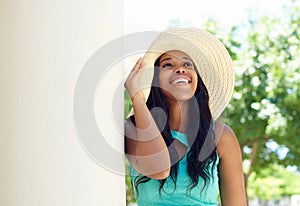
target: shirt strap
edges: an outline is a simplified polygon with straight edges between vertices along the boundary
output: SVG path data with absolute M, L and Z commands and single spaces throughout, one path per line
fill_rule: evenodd
M 187 135 L 183 133 L 173 130 L 171 130 L 171 134 L 172 138 L 176 139 L 184 145 L 188 147 L 189 147 Z M 216 121 L 212 120 L 211 126 L 213 134 L 213 138 L 215 139 L 215 122 Z
M 188 140 L 186 134 L 176 131 L 172 130 L 171 131 L 172 138 L 176 139 L 183 144 L 188 147 L 189 147 Z

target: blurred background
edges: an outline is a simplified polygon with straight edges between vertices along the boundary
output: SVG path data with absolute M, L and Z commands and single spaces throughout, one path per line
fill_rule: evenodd
M 124 0 L 124 29 L 125 33 L 150 30 L 159 31 L 169 28 L 182 27 L 196 27 L 206 29 L 218 37 L 226 46 L 233 60 L 236 73 L 236 80 L 235 89 L 232 100 L 223 115 L 224 121 L 234 130 L 239 141 L 243 156 L 244 173 L 249 206 L 300 206 L 300 90 L 300 1 L 294 0 L 278 0 L 268 1 L 249 0 L 207 1 L 199 0 L 173 1 L 160 1 L 156 0 L 145 2 L 134 0 Z M 134 205 L 134 199 L 128 174 L 126 177 L 127 205 Z M 125 118 L 131 107 L 131 103 L 125 91 Z M 133 57 L 126 66 L 125 77 L 137 58 Z

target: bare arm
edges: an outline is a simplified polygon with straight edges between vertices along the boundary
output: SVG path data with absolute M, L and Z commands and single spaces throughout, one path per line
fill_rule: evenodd
M 247 206 L 246 196 L 242 166 L 242 160 L 240 147 L 236 137 L 231 129 L 227 126 L 219 122 L 218 126 L 219 134 L 219 140 L 217 145 L 217 149 L 219 154 L 220 159 L 219 168 L 220 186 L 220 190 L 221 200 L 222 206 Z
M 158 179 L 162 179 L 166 178 L 169 174 L 170 170 L 170 159 L 168 150 L 164 140 L 160 132 L 157 127 L 153 118 L 144 100 L 145 99 L 143 93 L 139 90 L 138 85 L 135 84 L 136 80 L 139 76 L 139 71 L 144 68 L 141 64 L 142 59 L 139 59 L 129 76 L 125 83 L 125 86 L 132 99 L 134 113 L 135 115 L 135 126 L 127 120 L 125 123 L 125 149 L 129 162 L 134 166 L 136 170 L 145 175 L 151 178 Z

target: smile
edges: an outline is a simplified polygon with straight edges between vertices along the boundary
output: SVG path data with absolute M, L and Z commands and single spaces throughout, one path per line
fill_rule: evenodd
M 170 81 L 171 84 L 186 84 L 191 83 L 191 79 L 187 77 L 181 77 L 183 76 L 175 78 Z

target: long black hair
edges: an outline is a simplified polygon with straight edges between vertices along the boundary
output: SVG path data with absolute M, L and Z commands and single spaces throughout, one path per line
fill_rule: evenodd
M 195 65 L 194 66 L 198 79 L 197 87 L 194 96 L 193 101 L 190 101 L 189 112 L 189 126 L 187 131 L 188 141 L 191 147 L 187 154 L 187 171 L 191 181 L 190 185 L 187 189 L 190 191 L 197 186 L 200 177 L 204 180 L 204 185 L 202 189 L 203 190 L 213 171 L 217 157 L 216 146 L 214 138 L 214 132 L 212 128 L 213 122 L 212 116 L 209 107 L 209 97 L 207 89 L 202 80 Z M 171 160 L 171 167 L 170 176 L 176 188 L 176 183 L 178 172 L 178 156 L 176 150 L 172 147 L 172 143 L 174 140 L 171 135 L 170 127 L 169 125 L 170 115 L 166 98 L 158 86 L 159 66 L 161 56 L 154 62 L 154 75 L 149 96 L 146 103 L 146 104 L 150 112 L 155 106 L 161 108 L 167 116 L 167 124 L 162 126 L 162 124 L 161 115 L 152 113 L 153 118 L 165 141 L 169 151 Z M 141 175 L 137 175 L 134 180 L 134 186 L 138 194 L 138 185 L 142 183 L 148 182 L 151 178 Z M 159 180 L 160 182 L 159 193 L 163 189 L 166 179 Z M 134 115 L 130 116 L 130 120 L 135 124 Z M 212 163 L 211 174 L 208 168 L 209 163 Z

